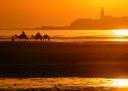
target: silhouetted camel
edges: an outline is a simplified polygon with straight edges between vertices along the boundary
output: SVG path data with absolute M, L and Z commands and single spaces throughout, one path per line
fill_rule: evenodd
M 45 34 L 42 36 L 39 32 L 34 35 L 31 35 L 30 39 L 33 39 L 38 40 L 38 39 L 42 41 L 42 40 L 45 41 L 49 41 L 50 40 L 50 36 L 46 34 Z M 12 41 L 14 41 L 16 39 L 23 39 L 28 40 L 29 39 L 24 31 L 18 36 L 16 33 L 13 37 L 12 35 Z
M 32 35 L 31 34 L 31 39 L 40 40 L 47 41 L 48 40 L 49 41 L 50 40 L 50 36 L 46 34 L 45 34 L 42 36 L 39 32 L 34 35 L 36 36 Z
M 13 37 L 12 35 L 12 40 L 14 41 L 16 39 L 23 39 L 28 40 L 29 39 L 24 31 L 18 36 L 16 33 Z
M 39 32 L 34 35 L 36 36 L 32 35 L 31 38 L 34 39 L 39 40 L 37 39 L 42 40 L 43 38 L 43 37 Z

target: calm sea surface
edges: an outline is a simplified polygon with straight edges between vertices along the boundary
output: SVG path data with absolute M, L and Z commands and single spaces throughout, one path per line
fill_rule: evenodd
M 69 42 L 75 42 L 90 41 L 128 41 L 128 39 L 123 37 L 128 37 L 128 30 L 4 30 L 0 30 L 0 37 L 3 38 L 7 39 L 11 37 L 12 35 L 17 34 L 21 34 L 22 31 L 25 31 L 26 33 L 29 37 L 32 35 L 37 34 L 35 33 L 40 32 L 42 34 L 46 33 L 51 36 L 52 40 L 54 41 L 58 41 L 62 42 L 60 41 Z
M 38 32 L 43 33 L 41 34 L 46 33 L 52 36 L 53 37 L 73 37 L 88 36 L 112 36 L 113 34 L 113 30 L 0 30 L 0 36 L 11 36 L 15 34 L 19 34 L 23 31 L 25 31 L 29 36 Z

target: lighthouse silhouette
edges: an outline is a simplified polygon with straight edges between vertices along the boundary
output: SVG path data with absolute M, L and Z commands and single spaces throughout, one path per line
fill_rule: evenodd
M 105 13 L 104 8 L 101 8 L 100 15 L 100 19 L 104 19 L 105 17 Z

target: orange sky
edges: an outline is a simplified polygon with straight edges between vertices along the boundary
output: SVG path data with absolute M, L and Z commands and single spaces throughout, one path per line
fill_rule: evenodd
M 95 18 L 99 16 L 100 8 L 103 7 L 105 8 L 105 12 L 108 14 L 115 16 L 128 16 L 128 0 L 1 0 L 0 3 L 0 26 L 6 26 L 10 27 L 17 26 L 32 26 L 51 25 L 64 25 L 68 24 L 72 21 L 77 18 L 82 18 L 86 17 Z

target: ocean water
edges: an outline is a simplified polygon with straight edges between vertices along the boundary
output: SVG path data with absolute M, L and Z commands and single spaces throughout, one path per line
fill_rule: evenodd
M 9 41 L 11 40 L 11 36 L 16 35 L 14 34 L 19 34 L 17 35 L 21 34 L 22 31 L 25 31 L 28 36 L 30 37 L 32 35 L 37 34 L 35 33 L 40 32 L 43 36 L 43 34 L 47 34 L 51 37 L 51 41 L 64 42 L 78 42 L 93 41 L 118 41 L 122 42 L 124 41 L 128 41 L 128 30 L 126 29 L 119 30 L 118 28 L 118 30 L 114 29 L 116 30 L 0 30 L 0 40 L 3 41 Z M 18 41 L 20 41 L 19 39 Z M 33 41 L 32 39 L 31 41 Z
M 59 78 L 60 77 L 56 78 L 0 78 L 0 89 L 3 88 L 45 88 L 43 89 L 50 88 L 69 89 L 67 90 L 72 89 L 92 88 L 90 87 L 94 88 L 119 88 L 117 89 L 123 88 L 127 88 L 128 91 L 128 79 L 118 79 L 102 78 L 88 78 L 72 77 L 63 77 Z M 106 90 L 109 91 L 111 90 Z M 96 91 L 95 89 L 94 91 Z M 101 89 L 100 91 L 102 91 Z
M 0 78 L 0 89 L 4 88 L 7 89 L 9 88 L 13 89 L 20 88 L 37 88 L 52 89 L 56 88 L 63 89 L 67 89 L 67 91 L 74 90 L 80 91 L 79 90 L 79 89 L 94 88 L 97 90 L 81 90 L 84 91 L 128 91 L 128 78 L 122 78 L 118 79 L 114 78 L 89 78 L 71 77 L 61 77 L 55 78 L 55 77 L 53 78 Z M 32 36 L 30 35 L 37 33 L 35 32 L 46 33 L 49 35 L 53 38 L 51 41 L 68 42 L 74 42 L 93 41 L 118 41 L 122 42 L 124 41 L 128 41 L 128 39 L 123 37 L 127 35 L 127 31 L 126 33 L 121 33 L 121 35 L 119 31 L 118 35 L 115 31 L 117 30 L 24 30 L 28 36 Z M 1 40 L 6 40 L 8 41 L 11 36 L 15 34 L 19 34 L 23 31 L 21 30 L 0 30 L 0 36 Z M 117 38 L 112 38 L 114 37 L 119 37 Z M 125 90 L 123 89 L 124 87 L 125 89 Z M 85 38 L 88 37 L 90 38 Z M 121 29 L 120 31 L 122 31 Z M 119 36 L 120 35 L 122 36 Z M 98 89 L 99 88 L 101 89 Z
M 11 36 L 15 34 L 19 34 L 23 31 L 25 31 L 28 36 L 32 36 L 31 35 L 36 33 L 39 32 L 42 34 L 45 33 L 49 34 L 51 37 L 70 37 L 70 38 L 74 37 L 78 37 L 93 36 L 103 37 L 106 36 L 113 36 L 113 34 L 115 30 L 0 30 L 0 36 Z

